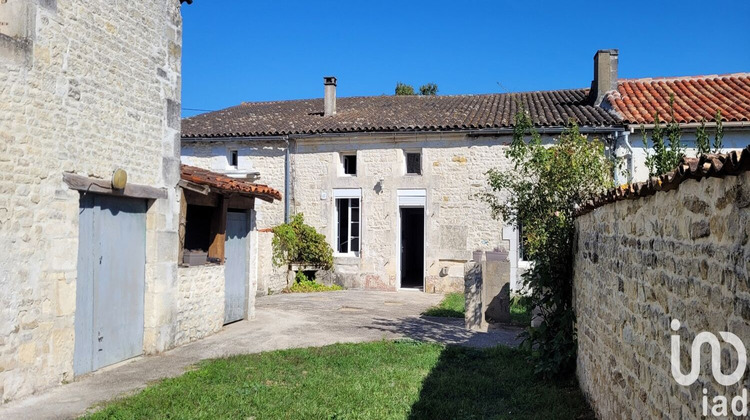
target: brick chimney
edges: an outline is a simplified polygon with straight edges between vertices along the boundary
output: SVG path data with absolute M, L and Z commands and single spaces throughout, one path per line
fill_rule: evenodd
M 337 81 L 336 77 L 330 76 L 326 76 L 324 79 L 324 116 L 331 116 L 336 114 L 336 91 Z
M 617 89 L 618 71 L 618 49 L 598 50 L 594 57 L 594 77 L 591 86 L 590 97 L 595 106 L 599 106 L 607 92 Z

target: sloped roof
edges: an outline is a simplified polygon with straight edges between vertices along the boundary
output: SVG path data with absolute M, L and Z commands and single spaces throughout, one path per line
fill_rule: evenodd
M 582 215 L 590 212 L 599 207 L 618 201 L 630 199 L 636 199 L 647 196 L 653 195 L 660 191 L 670 191 L 678 188 L 681 183 L 689 179 L 699 180 L 704 178 L 715 177 L 721 178 L 731 175 L 736 175 L 750 170 L 750 146 L 744 149 L 723 154 L 709 154 L 696 158 L 684 157 L 675 170 L 658 177 L 652 177 L 648 181 L 631 184 L 614 188 L 594 198 L 582 206 L 576 215 Z
M 670 95 L 675 95 L 674 108 L 675 118 L 681 123 L 692 123 L 704 120 L 713 121 L 717 109 L 721 110 L 722 120 L 731 122 L 750 121 L 750 73 L 737 73 L 724 75 L 695 76 L 672 78 L 620 79 L 617 91 L 610 92 L 606 98 L 616 113 L 628 124 L 652 124 L 657 112 L 661 121 L 670 121 Z
M 232 192 L 256 196 L 270 201 L 274 200 L 281 200 L 282 196 L 280 192 L 266 185 L 252 183 L 248 181 L 237 179 L 196 167 L 182 164 L 181 167 L 181 179 L 195 184 L 204 185 L 222 192 Z
M 535 125 L 539 127 L 552 127 L 567 126 L 571 119 L 583 126 L 606 126 L 619 125 L 618 118 L 602 108 L 594 106 L 588 100 L 588 89 L 561 90 L 498 94 L 446 96 L 385 96 L 337 98 L 337 114 L 323 117 L 323 98 L 315 99 L 249 103 L 184 119 L 182 123 L 182 137 L 222 137 L 389 131 L 424 131 L 504 128 L 513 127 L 515 113 L 522 107 L 528 111 Z

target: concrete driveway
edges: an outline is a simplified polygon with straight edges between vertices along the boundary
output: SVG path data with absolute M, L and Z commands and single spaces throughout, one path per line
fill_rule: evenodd
M 483 333 L 470 332 L 463 328 L 463 320 L 455 319 L 420 317 L 421 312 L 440 301 L 443 296 L 418 292 L 339 291 L 313 294 L 284 294 L 265 297 L 257 299 L 255 319 L 231 324 L 215 335 L 154 356 L 136 358 L 82 377 L 72 383 L 56 387 L 41 394 L 0 406 L 0 418 L 67 419 L 81 415 L 90 407 L 123 395 L 131 394 L 162 378 L 178 376 L 195 363 L 203 359 L 289 348 L 319 346 L 344 342 L 358 342 L 405 337 L 413 339 L 479 347 L 493 346 L 498 344 L 517 345 L 516 336 L 521 329 L 509 328 Z

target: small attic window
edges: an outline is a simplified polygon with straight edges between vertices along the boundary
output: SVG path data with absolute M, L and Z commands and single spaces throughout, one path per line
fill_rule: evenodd
M 421 162 L 421 153 L 417 152 L 406 152 L 406 173 L 408 174 L 421 175 L 422 171 Z
M 239 155 L 238 154 L 238 150 L 230 150 L 229 153 L 228 160 L 229 166 L 235 168 L 235 170 L 238 166 L 238 159 Z
M 357 158 L 356 154 L 343 154 L 342 157 L 343 173 L 347 175 L 356 175 L 357 171 Z

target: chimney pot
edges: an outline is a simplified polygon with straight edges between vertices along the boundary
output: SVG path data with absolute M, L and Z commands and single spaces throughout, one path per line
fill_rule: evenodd
M 330 76 L 326 76 L 324 79 L 324 116 L 331 116 L 336 114 L 336 91 L 337 81 L 336 77 Z
M 605 49 L 597 51 L 594 57 L 594 76 L 591 87 L 590 96 L 595 106 L 600 106 L 607 92 L 617 90 L 618 70 L 618 57 L 619 53 L 618 49 Z

